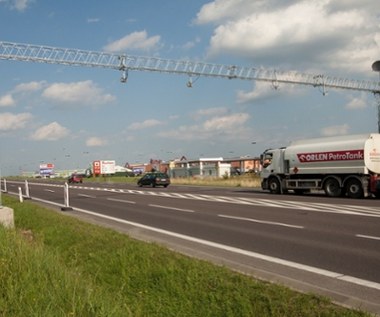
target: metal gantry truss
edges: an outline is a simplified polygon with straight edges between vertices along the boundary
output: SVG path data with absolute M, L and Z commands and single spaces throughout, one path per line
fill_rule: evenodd
M 127 81 L 129 71 L 146 71 L 185 75 L 189 77 L 188 86 L 191 87 L 193 78 L 198 78 L 202 76 L 209 77 L 270 82 L 276 89 L 280 83 L 300 85 L 305 85 L 319 88 L 324 95 L 328 89 L 345 89 L 373 93 L 378 96 L 380 93 L 380 82 L 347 79 L 345 78 L 333 77 L 321 74 L 310 74 L 293 71 L 283 71 L 259 68 L 236 66 L 238 65 L 225 65 L 208 63 L 185 60 L 178 60 L 118 54 L 103 52 L 92 51 L 27 44 L 7 42 L 0 41 L 0 59 L 8 60 L 38 62 L 73 66 L 96 67 L 108 68 L 118 70 L 122 72 L 121 82 Z M 380 102 L 378 102 L 378 128 L 380 133 Z

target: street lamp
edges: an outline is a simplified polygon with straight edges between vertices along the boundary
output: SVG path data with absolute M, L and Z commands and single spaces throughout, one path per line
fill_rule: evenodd
M 2 178 L 1 173 L 1 167 L 0 169 L 0 209 L 1 209 L 3 208 L 2 203 L 2 181 L 1 176 Z
M 378 131 L 380 134 L 380 94 L 377 92 L 374 93 L 376 100 L 377 98 L 377 102 L 378 120 Z M 375 62 L 372 65 L 372 70 L 379 73 L 379 79 L 380 77 L 380 60 Z

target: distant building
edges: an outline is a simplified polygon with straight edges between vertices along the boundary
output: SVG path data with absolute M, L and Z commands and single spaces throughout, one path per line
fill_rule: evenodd
M 231 164 L 223 162 L 223 158 L 202 158 L 195 160 L 186 160 L 183 158 L 179 160 L 172 161 L 170 164 L 169 173 L 172 178 L 185 177 L 202 177 L 200 178 L 209 177 L 215 177 L 217 178 L 226 176 L 228 177 L 230 176 Z
M 243 174 L 249 172 L 258 173 L 261 171 L 260 158 L 256 157 L 244 156 L 243 157 L 239 157 L 231 158 L 224 159 L 224 162 L 226 162 L 230 163 L 232 168 L 237 169 Z
M 151 159 L 149 163 L 139 164 L 128 164 L 124 165 L 129 169 L 132 170 L 135 175 L 138 175 L 153 171 L 157 171 L 167 173 L 171 178 L 192 177 L 197 177 L 201 178 L 212 177 L 220 178 L 225 177 L 229 177 L 232 175 L 248 173 L 257 173 L 261 170 L 260 159 L 256 157 L 250 157 L 250 156 L 230 158 L 225 159 L 221 157 L 211 158 L 201 158 L 188 160 L 184 155 L 179 159 L 164 161 L 156 159 Z

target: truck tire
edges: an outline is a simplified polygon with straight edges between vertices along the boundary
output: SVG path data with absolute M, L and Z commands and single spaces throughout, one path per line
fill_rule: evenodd
M 325 182 L 324 186 L 324 190 L 327 196 L 332 197 L 337 197 L 341 196 L 342 190 L 342 189 L 340 186 L 339 181 L 335 178 L 328 178 Z
M 274 177 L 273 177 L 268 180 L 268 185 L 270 192 L 270 193 L 275 194 L 280 194 L 281 192 L 281 185 L 278 179 Z
M 348 181 L 346 187 L 345 186 L 347 195 L 351 198 L 361 198 L 364 196 L 364 192 L 361 181 L 355 178 Z

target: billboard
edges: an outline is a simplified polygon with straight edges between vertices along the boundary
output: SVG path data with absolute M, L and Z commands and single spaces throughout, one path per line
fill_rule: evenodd
M 95 175 L 114 174 L 115 174 L 115 168 L 116 164 L 114 160 L 98 160 L 93 162 L 93 174 Z
M 43 176 L 49 176 L 53 174 L 54 174 L 54 164 L 50 163 L 45 163 L 47 164 L 40 164 L 39 169 L 39 174 Z

